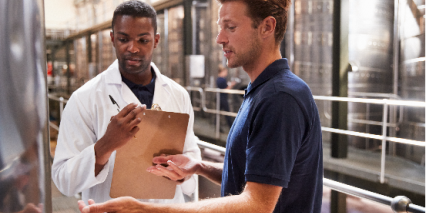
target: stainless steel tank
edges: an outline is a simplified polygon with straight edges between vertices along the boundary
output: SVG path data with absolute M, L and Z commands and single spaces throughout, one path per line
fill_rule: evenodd
M 355 71 L 349 73 L 348 86 L 349 94 L 362 93 L 392 93 L 392 43 L 393 21 L 393 3 L 387 0 L 349 0 L 349 59 Z M 293 72 L 298 75 L 308 83 L 314 95 L 331 96 L 332 66 L 332 51 L 333 1 L 325 0 L 294 0 L 294 30 L 293 34 L 294 48 L 294 59 Z M 348 120 L 358 119 L 365 120 L 369 119 L 381 121 L 382 106 L 367 106 L 363 104 L 348 104 Z M 317 101 L 321 120 L 323 126 L 331 126 L 331 105 L 329 101 Z M 349 122 L 347 127 L 351 130 L 363 132 L 380 133 L 381 127 Z M 354 137 L 349 137 L 350 144 L 362 148 L 368 148 L 366 139 Z M 329 134 L 324 134 L 324 140 L 326 143 L 329 139 Z
M 393 1 L 385 0 L 349 0 L 349 61 L 352 66 L 352 72 L 348 72 L 348 92 L 350 97 L 355 97 L 378 98 L 367 95 L 354 95 L 362 93 L 372 93 L 391 94 L 392 90 L 393 68 L 392 70 L 393 41 L 394 5 Z M 360 122 L 349 122 L 352 120 L 365 120 L 382 121 L 383 105 L 356 103 L 348 103 L 348 129 L 353 131 L 377 134 L 381 134 L 381 126 L 377 125 L 370 125 Z M 349 137 L 349 143 L 357 148 L 374 149 L 378 148 L 382 142 L 358 137 Z
M 287 33 L 292 33 L 294 38 L 294 61 L 292 71 L 308 83 L 312 91 L 313 95 L 331 96 L 332 76 L 332 36 L 333 2 L 326 0 L 319 0 L 315 1 L 309 0 L 294 0 L 294 28 L 289 28 Z M 331 103 L 328 101 L 317 101 L 321 122 L 323 126 L 331 126 Z M 324 131 L 323 136 L 324 142 L 330 141 L 330 134 Z M 290 60 L 292 56 L 286 55 Z
M 51 212 L 50 195 L 50 163 L 48 157 L 47 101 L 45 69 L 44 36 L 44 8 L 42 0 L 0 0 L 0 107 L 0 212 L 34 212 L 39 209 L 45 212 Z
M 400 35 L 401 57 L 399 69 L 401 82 L 400 91 L 400 95 L 402 99 L 406 100 L 425 101 L 425 14 L 425 0 L 403 0 L 400 5 Z M 402 122 L 399 126 L 400 129 L 399 134 L 400 137 L 424 141 L 425 139 L 425 108 L 413 108 L 405 107 L 403 110 Z M 414 146 L 410 146 L 398 145 L 397 149 L 397 155 L 407 158 L 419 163 L 424 162 L 425 150 Z

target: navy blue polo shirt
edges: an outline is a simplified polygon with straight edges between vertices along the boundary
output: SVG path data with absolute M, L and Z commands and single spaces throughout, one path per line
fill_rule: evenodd
M 279 186 L 283 187 L 280 197 L 275 208 L 274 212 L 295 212 L 299 213 L 320 212 L 322 200 L 323 176 L 322 137 L 318 111 L 311 92 L 306 83 L 291 72 L 286 59 L 280 59 L 269 65 L 246 89 L 244 99 L 227 139 L 226 152 L 222 178 L 222 196 L 241 194 L 247 181 Z
M 141 84 L 136 84 L 127 79 L 122 75 L 121 74 L 122 80 L 131 90 L 142 104 L 146 104 L 147 109 L 151 109 L 153 98 L 155 87 L 155 80 L 156 76 L 154 71 L 153 71 L 151 67 L 152 78 L 151 82 L 145 86 Z

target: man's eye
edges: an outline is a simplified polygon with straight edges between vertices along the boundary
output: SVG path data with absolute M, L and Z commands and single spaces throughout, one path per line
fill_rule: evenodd
M 234 26 L 230 27 L 227 28 L 232 31 L 236 29 L 236 27 Z
M 140 42 L 143 43 L 148 43 L 150 41 L 146 39 L 141 39 Z
M 119 38 L 117 39 L 121 42 L 127 42 L 127 39 L 123 38 Z

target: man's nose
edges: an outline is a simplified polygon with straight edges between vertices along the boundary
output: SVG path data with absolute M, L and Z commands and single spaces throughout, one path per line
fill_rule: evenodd
M 128 51 L 131 53 L 138 53 L 140 50 L 138 46 L 136 41 L 130 41 L 127 50 Z
M 228 40 L 223 31 L 224 30 L 219 30 L 219 32 L 216 38 L 216 43 L 219 44 L 223 44 L 227 43 Z

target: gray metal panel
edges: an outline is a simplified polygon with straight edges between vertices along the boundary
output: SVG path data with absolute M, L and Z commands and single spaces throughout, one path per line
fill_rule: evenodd
M 332 49 L 333 5 L 333 1 L 327 0 L 294 0 L 294 21 L 293 26 L 288 33 L 293 33 L 292 38 L 294 51 L 292 56 L 294 57 L 291 63 L 293 63 L 292 71 L 308 83 L 314 95 L 319 95 L 330 96 L 332 93 Z M 317 104 L 322 125 L 327 126 L 331 126 L 331 106 L 330 102 L 320 101 Z M 323 141 L 327 143 L 330 139 L 330 133 L 323 133 Z
M 350 93 L 362 92 L 367 93 L 391 93 L 393 88 L 392 68 L 393 60 L 393 34 L 394 12 L 394 2 L 386 0 L 350 0 L 349 45 L 349 60 L 352 66 L 352 72 L 349 72 L 348 78 L 349 82 L 348 89 Z M 353 119 L 361 119 L 377 121 L 381 121 L 383 109 L 381 105 L 373 105 L 354 103 L 348 104 L 348 118 Z M 348 142 L 352 145 L 359 148 L 374 149 L 381 145 L 376 141 L 355 137 L 350 137 Z M 381 133 L 381 127 L 377 126 L 355 123 L 348 123 L 349 130 L 379 134 Z
M 0 0 L 0 110 L 0 212 L 16 212 L 28 208 L 39 208 L 39 204 L 44 205 L 44 210 L 49 211 L 50 202 L 46 203 L 45 196 L 51 193 L 45 191 L 46 185 L 50 186 L 50 182 L 45 175 L 50 175 L 50 169 L 45 166 L 50 164 L 46 150 L 47 142 L 47 102 L 44 47 L 44 25 L 43 0 Z
M 400 10 L 401 14 L 400 30 L 401 34 L 401 45 L 400 76 L 401 85 L 400 86 L 400 95 L 402 99 L 408 100 L 425 101 L 425 15 L 425 0 L 407 0 L 402 2 Z M 407 107 L 403 108 L 403 119 L 400 125 L 399 136 L 412 139 L 421 140 L 425 140 L 425 110 L 422 108 L 419 109 Z M 397 146 L 396 154 L 420 163 L 424 162 L 425 150 L 412 146 Z

